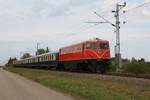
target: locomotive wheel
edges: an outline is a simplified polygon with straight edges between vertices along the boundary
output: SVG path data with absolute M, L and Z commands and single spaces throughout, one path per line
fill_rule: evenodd
M 65 71 L 65 69 L 64 64 L 58 64 L 58 67 L 57 65 L 56 70 L 61 71 Z

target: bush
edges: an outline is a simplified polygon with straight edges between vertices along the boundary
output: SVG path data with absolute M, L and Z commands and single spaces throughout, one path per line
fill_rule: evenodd
M 110 64 L 109 67 L 108 72 L 116 72 L 116 66 L 112 64 Z
M 139 74 L 150 74 L 150 63 L 146 62 L 132 62 L 128 64 L 127 64 L 124 69 L 125 71 L 125 72 Z

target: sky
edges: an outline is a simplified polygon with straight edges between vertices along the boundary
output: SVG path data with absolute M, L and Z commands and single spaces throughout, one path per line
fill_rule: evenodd
M 126 11 L 125 15 L 120 10 L 120 15 L 121 27 L 120 31 L 121 43 L 121 52 L 123 58 L 130 58 L 134 57 L 138 59 L 140 58 L 144 58 L 150 62 L 150 45 L 149 47 L 150 39 L 150 3 L 143 6 L 139 8 L 133 9 L 139 5 L 144 4 L 142 3 L 150 2 L 150 0 L 0 0 L 0 63 L 2 64 L 7 61 L 11 57 L 20 57 L 23 53 L 28 52 L 33 55 L 36 50 L 36 44 L 40 43 L 39 47 L 45 49 L 47 45 L 52 51 L 57 51 L 61 47 L 87 40 L 95 38 L 100 38 L 105 40 L 109 40 L 110 42 L 111 55 L 114 56 L 115 35 L 114 28 L 109 24 L 102 24 L 86 23 L 96 21 L 100 22 L 104 20 L 94 14 L 95 10 L 99 14 L 107 19 L 113 23 L 115 22 L 114 15 L 115 14 L 110 11 L 114 10 L 117 2 L 121 4 L 125 1 L 127 2 L 127 6 L 122 9 Z M 126 24 L 122 24 L 123 21 L 126 21 Z

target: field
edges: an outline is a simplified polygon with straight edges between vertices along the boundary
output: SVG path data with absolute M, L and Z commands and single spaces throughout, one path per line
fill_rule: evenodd
M 101 80 L 94 76 L 96 76 L 97 75 L 92 75 L 75 73 L 61 72 L 44 70 L 28 69 L 7 67 L 6 70 L 13 72 L 28 78 L 33 80 L 43 85 L 56 90 L 59 91 L 69 94 L 73 96 L 79 100 L 150 100 L 150 87 L 146 87 L 132 84 L 129 84 L 122 82 L 107 80 Z

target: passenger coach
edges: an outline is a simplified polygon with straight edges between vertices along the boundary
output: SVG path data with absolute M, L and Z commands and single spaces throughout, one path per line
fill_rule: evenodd
M 48 69 L 56 67 L 58 64 L 58 53 L 47 53 L 40 55 L 24 59 L 21 59 L 13 62 L 13 65 L 19 67 L 25 67 L 40 68 L 47 68 Z

